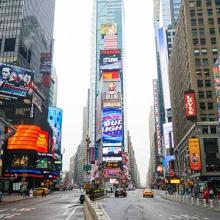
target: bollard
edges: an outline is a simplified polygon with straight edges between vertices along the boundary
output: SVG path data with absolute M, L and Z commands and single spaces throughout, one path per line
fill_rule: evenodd
M 186 197 L 186 195 L 184 194 L 182 202 L 185 203 Z
M 199 198 L 197 198 L 197 205 L 199 205 Z
M 213 200 L 210 199 L 210 208 L 213 208 Z
M 207 206 L 206 201 L 206 199 L 203 199 L 203 206 L 206 207 Z
M 194 199 L 195 198 L 191 197 L 191 203 L 194 204 Z

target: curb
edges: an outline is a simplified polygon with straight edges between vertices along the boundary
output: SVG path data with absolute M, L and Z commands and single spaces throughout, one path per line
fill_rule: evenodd
M 22 201 L 36 198 L 34 197 L 27 197 L 29 198 L 24 198 L 10 201 L 4 201 L 4 198 L 0 203 L 1 205 L 13 203 Z

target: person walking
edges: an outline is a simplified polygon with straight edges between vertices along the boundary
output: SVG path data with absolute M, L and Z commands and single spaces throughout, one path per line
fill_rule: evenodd
M 203 192 L 203 197 L 206 201 L 207 204 L 209 202 L 209 198 L 210 194 L 208 187 L 204 189 Z

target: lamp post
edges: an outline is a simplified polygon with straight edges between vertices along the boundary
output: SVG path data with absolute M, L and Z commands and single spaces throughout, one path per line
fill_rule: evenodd
M 86 157 L 86 182 L 88 183 L 89 182 L 88 179 L 89 174 L 88 170 L 89 158 L 89 154 L 90 148 L 89 150 L 89 145 L 91 142 L 90 138 L 87 134 L 86 141 L 86 154 L 87 152 Z

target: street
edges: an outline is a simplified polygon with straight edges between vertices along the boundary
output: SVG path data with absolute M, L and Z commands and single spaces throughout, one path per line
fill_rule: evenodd
M 100 207 L 103 208 L 107 215 L 111 220 L 170 220 L 174 220 L 178 219 L 180 220 L 184 219 L 205 220 L 220 220 L 220 211 L 217 211 L 199 207 L 193 206 L 189 204 L 185 204 L 174 201 L 165 200 L 160 197 L 160 193 L 157 192 L 153 198 L 143 198 L 143 190 L 138 189 L 138 190 L 128 192 L 128 196 L 125 198 L 119 197 L 121 198 L 115 198 L 113 194 L 109 194 L 110 198 L 105 199 L 99 202 Z
M 23 220 L 27 219 L 40 220 L 44 219 L 45 220 L 49 220 L 54 219 L 52 220 L 60 219 L 69 220 L 73 219 L 82 220 L 84 219 L 83 208 L 81 204 L 79 203 L 79 199 L 80 191 L 75 189 L 72 191 L 58 192 L 54 192 L 46 197 L 37 196 L 37 198 L 20 201 L 6 204 L 0 204 L 0 219 L 13 219 L 17 220 L 18 219 Z

